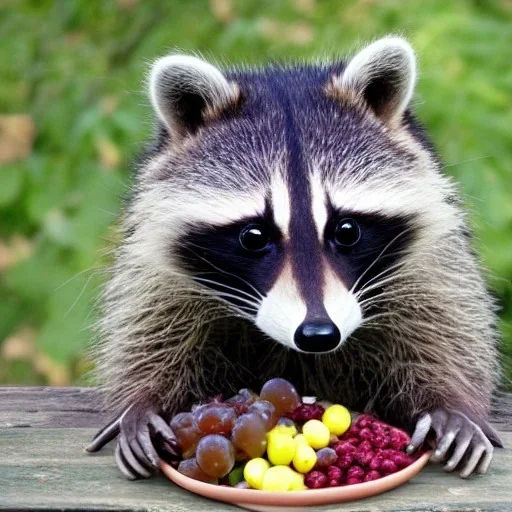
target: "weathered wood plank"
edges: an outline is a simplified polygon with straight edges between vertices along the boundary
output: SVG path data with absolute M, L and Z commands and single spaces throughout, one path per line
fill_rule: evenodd
M 204 499 L 181 490 L 161 476 L 147 481 L 128 482 L 120 474 L 115 466 L 112 447 L 108 447 L 98 454 L 86 454 L 83 449 L 98 428 L 107 421 L 107 415 L 101 412 L 101 401 L 97 390 L 81 388 L 0 388 L 0 510 L 124 510 L 190 512 L 209 510 L 227 512 L 237 508 Z M 477 476 L 465 481 L 454 475 L 444 473 L 439 466 L 431 465 L 408 484 L 387 494 L 348 505 L 336 505 L 314 508 L 323 512 L 347 511 L 362 512 L 400 512 L 512 511 L 512 453 L 508 450 L 497 450 L 490 473 L 483 477 Z M 512 395 L 503 395 L 495 405 L 495 419 L 506 446 L 512 447 Z
M 23 429 L 0 429 L 0 509 L 121 510 L 192 512 L 210 510 L 225 512 L 237 509 L 228 505 L 212 502 L 183 491 L 162 477 L 147 481 L 127 482 L 115 468 L 112 446 L 95 455 L 85 454 L 83 448 L 94 433 L 94 429 L 43 429 L 35 428 Z M 408 484 L 387 494 L 347 505 L 333 505 L 314 508 L 323 512 L 341 512 L 350 510 L 354 512 L 429 511 L 512 511 L 512 453 L 508 450 L 498 450 L 490 472 L 487 476 L 477 476 L 465 481 L 452 474 L 445 474 L 437 465 L 431 465 Z M 512 446 L 512 433 L 503 433 L 507 446 Z
M 83 427 L 100 428 L 108 419 L 109 415 L 101 410 L 101 398 L 97 390 L 92 388 L 61 388 L 39 387 L 0 387 L 0 428 L 13 427 Z
M 110 416 L 101 410 L 101 398 L 99 392 L 93 388 L 61 388 L 39 387 L 0 387 L 0 428 L 5 427 L 83 427 L 100 428 Z M 502 431 L 512 431 L 512 393 L 504 393 L 495 399 L 493 406 L 493 423 Z

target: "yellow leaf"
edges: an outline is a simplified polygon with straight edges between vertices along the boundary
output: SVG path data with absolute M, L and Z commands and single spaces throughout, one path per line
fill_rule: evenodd
M 295 44 L 302 45 L 310 43 L 314 37 L 314 30 L 308 23 L 300 22 L 287 24 L 278 22 L 270 19 L 261 19 L 259 26 L 260 31 L 265 38 L 270 40 Z
M 29 326 L 24 326 L 4 340 L 1 346 L 1 352 L 3 357 L 7 360 L 21 359 L 24 360 L 31 360 L 34 354 L 34 342 L 36 334 L 35 330 Z
M 224 23 L 228 23 L 232 21 L 235 17 L 232 0 L 210 0 L 210 8 L 214 17 L 218 20 Z
M 11 237 L 8 243 L 0 241 L 0 271 L 5 270 L 15 265 L 21 261 L 31 256 L 34 251 L 34 245 L 32 241 L 18 234 Z
M 292 0 L 293 5 L 297 11 L 302 13 L 309 14 L 313 13 L 316 7 L 316 0 Z
M 50 386 L 67 386 L 71 384 L 71 372 L 67 367 L 54 361 L 48 356 L 42 353 L 37 353 L 34 358 L 34 366 L 38 372 L 45 376 Z
M 102 165 L 106 170 L 110 170 L 115 168 L 120 165 L 122 157 L 119 148 L 110 140 L 106 138 L 101 138 L 96 143 L 99 159 Z
M 35 137 L 35 125 L 31 117 L 25 114 L 20 114 L 16 115 L 0 115 L 0 164 L 4 164 L 22 160 L 30 155 Z

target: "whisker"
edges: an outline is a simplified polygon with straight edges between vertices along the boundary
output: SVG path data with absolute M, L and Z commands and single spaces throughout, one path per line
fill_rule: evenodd
M 255 297 L 247 292 L 238 289 L 230 286 L 223 283 L 218 282 L 214 280 L 211 280 L 204 278 L 194 276 L 193 279 L 196 280 L 206 283 L 208 283 L 224 287 L 224 288 L 232 290 L 236 292 L 244 295 L 252 299 L 255 299 Z
M 401 232 L 392 239 L 383 249 L 376 258 L 359 277 L 351 288 L 349 293 L 352 293 L 355 289 L 361 280 L 367 273 L 379 260 L 384 254 L 389 247 L 400 237 L 408 232 L 413 228 L 409 227 Z
M 236 278 L 240 280 L 254 290 L 261 299 L 264 299 L 264 296 L 250 283 L 244 279 L 237 275 L 226 271 L 221 269 L 215 265 L 205 258 L 201 256 L 193 251 L 192 251 L 195 255 L 201 259 L 206 263 L 219 272 Z

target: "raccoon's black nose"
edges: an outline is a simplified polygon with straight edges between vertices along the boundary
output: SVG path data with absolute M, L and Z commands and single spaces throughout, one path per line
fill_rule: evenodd
M 337 347 L 341 338 L 340 331 L 334 323 L 326 321 L 309 321 L 301 324 L 297 329 L 294 336 L 295 343 L 300 350 L 307 352 L 312 352 L 316 353 L 327 352 Z

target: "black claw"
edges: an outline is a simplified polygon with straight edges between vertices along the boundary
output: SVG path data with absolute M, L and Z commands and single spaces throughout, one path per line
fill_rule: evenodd
M 107 444 L 115 438 L 119 434 L 120 430 L 120 422 L 119 417 L 113 421 L 105 426 L 96 433 L 91 442 L 86 448 L 86 451 L 91 453 L 96 452 L 100 450 Z

